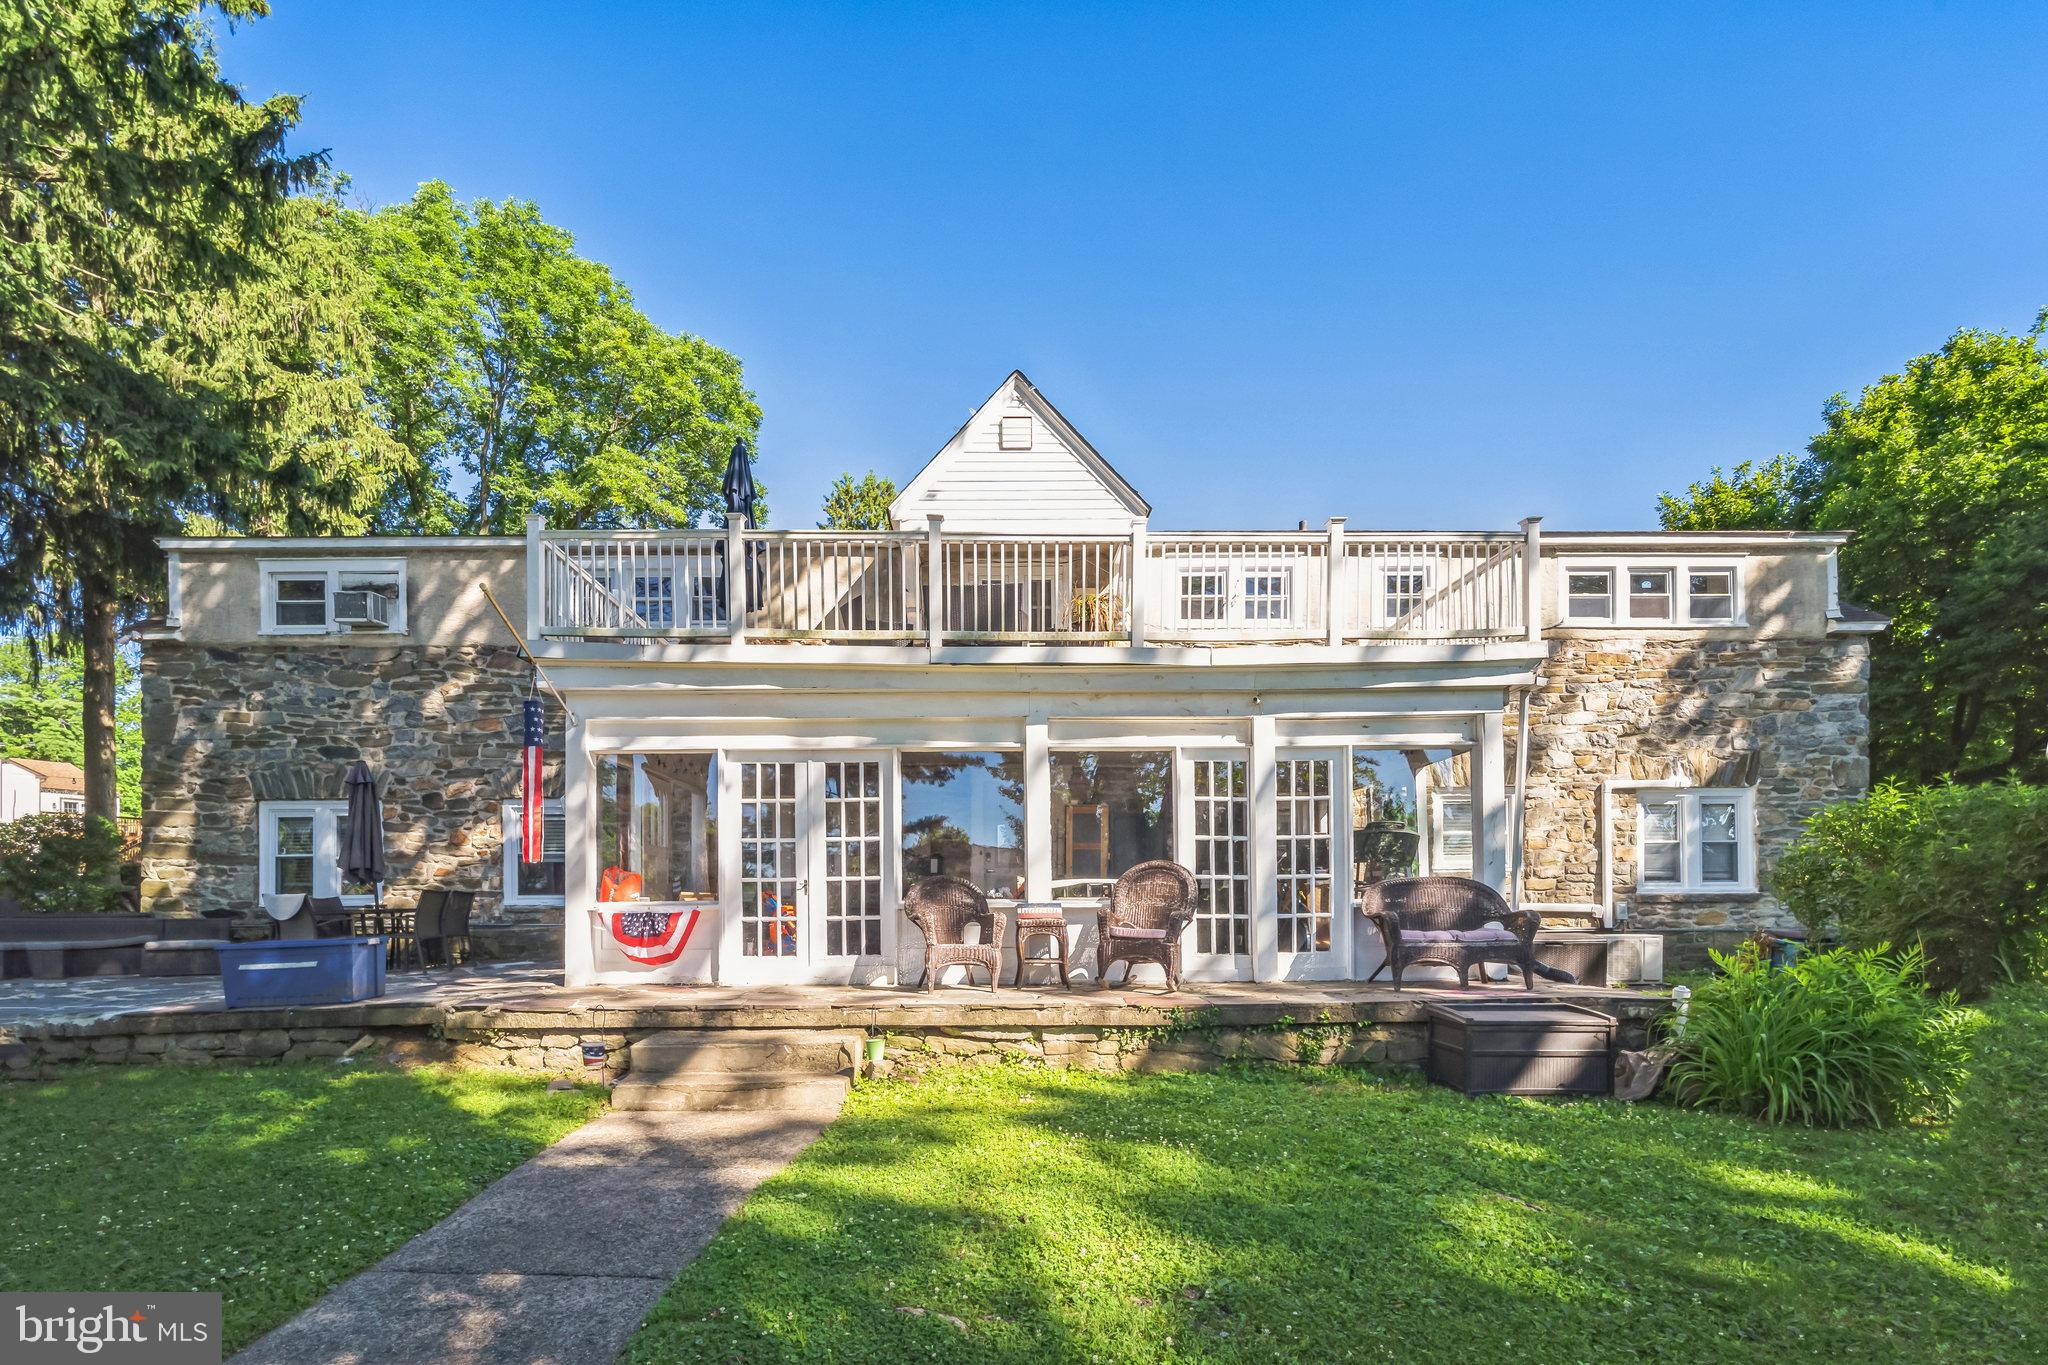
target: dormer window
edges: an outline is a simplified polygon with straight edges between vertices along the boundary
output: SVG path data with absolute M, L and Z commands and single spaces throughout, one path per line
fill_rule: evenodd
M 999 449 L 1006 451 L 1025 451 L 1033 448 L 1033 419 L 1029 416 L 1007 416 L 1000 419 L 999 428 Z

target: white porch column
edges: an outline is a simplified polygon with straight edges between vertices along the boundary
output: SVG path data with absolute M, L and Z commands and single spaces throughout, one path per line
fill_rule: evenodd
M 1530 643 L 1541 643 L 1546 601 L 1541 589 L 1541 517 L 1524 517 L 1520 524 L 1524 536 L 1523 577 L 1525 624 L 1525 639 Z
M 1278 894 L 1275 831 L 1277 820 L 1277 782 L 1274 719 L 1266 714 L 1250 717 L 1250 753 L 1247 774 L 1251 802 L 1250 875 L 1250 939 L 1253 981 L 1263 982 L 1279 980 L 1279 955 L 1277 941 Z
M 1326 616 L 1327 642 L 1331 647 L 1342 646 L 1345 636 L 1345 606 L 1342 590 L 1346 568 L 1345 535 L 1346 517 L 1329 517 L 1327 521 L 1328 544 L 1326 558 L 1324 606 Z
M 1127 597 L 1127 620 L 1131 648 L 1142 648 L 1146 643 L 1148 599 L 1151 578 L 1147 572 L 1148 545 L 1148 522 L 1142 518 L 1133 522 L 1130 539 L 1130 564 Z
M 596 841 L 597 797 L 594 769 L 588 750 L 587 724 L 583 720 L 566 720 L 563 772 L 564 850 L 564 950 L 565 982 L 573 986 L 590 984 L 594 973 L 590 911 L 594 906 L 598 874 Z
M 1474 876 L 1506 895 L 1508 833 L 1505 788 L 1503 715 L 1495 710 L 1478 716 L 1476 746 L 1471 759 L 1470 795 L 1474 822 Z
M 541 639 L 545 626 L 543 533 L 546 524 L 544 516 L 532 514 L 526 518 L 526 544 L 525 551 L 526 639 L 530 646 Z
M 927 591 L 927 644 L 929 656 L 935 660 L 943 643 L 946 587 L 946 578 L 942 531 L 944 515 L 935 513 L 927 515 L 926 569 Z
M 733 646 L 745 643 L 745 624 L 750 591 L 750 579 L 745 559 L 743 533 L 749 521 L 743 513 L 728 516 L 725 545 L 725 585 L 729 640 Z
M 1049 723 L 1043 711 L 1027 714 L 1024 725 L 1023 744 L 1026 872 L 1025 899 L 1033 901 L 1053 900 L 1051 885 L 1053 874 Z

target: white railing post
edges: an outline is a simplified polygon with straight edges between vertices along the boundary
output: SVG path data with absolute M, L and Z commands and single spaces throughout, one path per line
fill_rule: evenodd
M 529 643 L 538 640 L 546 630 L 548 618 L 544 594 L 545 576 L 543 532 L 546 524 L 544 516 L 535 512 L 526 518 L 525 577 L 526 611 L 526 636 Z
M 733 645 L 745 644 L 745 625 L 750 584 L 745 558 L 744 531 L 749 523 L 745 514 L 730 514 L 727 519 L 725 548 L 725 591 L 729 642 Z
M 1540 572 L 1541 567 L 1540 516 L 1523 518 L 1520 524 L 1524 537 L 1523 564 L 1523 600 L 1525 639 L 1531 643 L 1541 642 L 1543 624 L 1541 611 Z
M 1343 605 L 1341 589 L 1345 564 L 1345 535 L 1346 517 L 1329 517 L 1327 521 L 1328 546 L 1325 580 L 1325 603 L 1327 643 L 1333 647 L 1342 645 L 1345 637 Z
M 928 600 L 927 617 L 927 648 L 935 657 L 943 644 L 946 582 L 942 535 L 943 515 L 934 513 L 927 516 L 927 560 L 926 569 Z
M 1131 530 L 1129 578 L 1127 589 L 1127 615 L 1130 645 L 1135 649 L 1146 645 L 1147 618 L 1147 592 L 1150 578 L 1147 569 L 1148 524 L 1145 519 L 1134 520 Z

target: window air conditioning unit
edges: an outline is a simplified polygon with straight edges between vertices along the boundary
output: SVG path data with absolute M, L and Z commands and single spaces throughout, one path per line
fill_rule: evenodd
M 391 600 L 384 592 L 367 588 L 348 588 L 334 591 L 334 619 L 336 624 L 354 627 L 388 628 L 390 623 Z

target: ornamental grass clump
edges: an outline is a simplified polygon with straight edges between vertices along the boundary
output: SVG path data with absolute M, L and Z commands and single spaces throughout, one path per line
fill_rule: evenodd
M 1694 991 L 1686 1022 L 1671 1038 L 1679 1054 L 1670 1074 L 1671 1092 L 1682 1104 L 1738 1112 L 1773 1122 L 1832 1127 L 1946 1117 L 1962 1082 L 1975 1012 L 1959 1007 L 1953 993 L 1934 995 L 1927 990 L 1924 959 L 1918 947 L 1892 954 L 1886 946 L 1813 953 L 1777 971 L 1753 943 L 1733 953 L 1714 955 L 1722 974 Z

